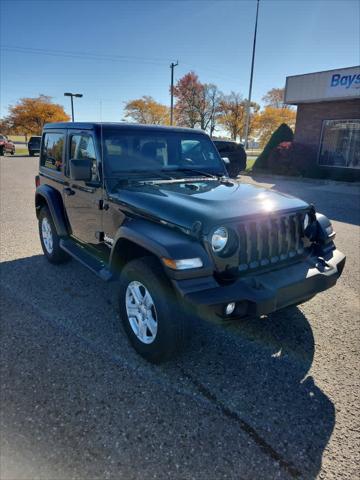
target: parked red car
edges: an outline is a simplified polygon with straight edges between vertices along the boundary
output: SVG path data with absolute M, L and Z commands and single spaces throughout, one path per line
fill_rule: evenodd
M 0 135 L 0 156 L 6 155 L 4 154 L 6 153 L 10 153 L 12 156 L 15 152 L 15 144 L 9 140 L 8 139 L 5 135 Z

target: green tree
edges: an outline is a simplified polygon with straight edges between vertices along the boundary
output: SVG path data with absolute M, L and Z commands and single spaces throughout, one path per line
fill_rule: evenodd
M 260 145 L 262 148 L 267 144 L 270 138 L 273 133 L 281 124 L 285 123 L 294 129 L 296 118 L 296 113 L 294 110 L 290 109 L 277 108 L 269 106 L 266 106 L 262 111 L 257 113 L 254 118 L 253 125 L 254 131 L 259 139 Z
M 268 159 L 270 154 L 280 143 L 285 142 L 291 142 L 293 139 L 293 132 L 291 128 L 286 124 L 284 123 L 279 126 L 271 136 L 263 151 L 257 159 L 254 165 L 254 169 L 266 169 L 268 166 Z

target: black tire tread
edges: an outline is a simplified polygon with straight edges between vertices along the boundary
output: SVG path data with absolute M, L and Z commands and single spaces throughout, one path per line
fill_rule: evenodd
M 169 360 L 178 354 L 184 347 L 188 327 L 185 313 L 181 311 L 178 299 L 157 258 L 149 256 L 131 261 L 124 267 L 120 281 L 120 293 L 119 297 L 120 315 L 126 332 L 131 343 L 137 352 L 147 360 L 153 363 L 160 363 Z M 162 332 L 157 334 L 160 337 L 155 339 L 154 343 L 146 346 L 140 342 L 132 331 L 131 327 L 127 319 L 125 304 L 125 294 L 128 283 L 128 280 L 136 279 L 146 285 L 150 292 L 155 302 L 160 295 L 160 302 L 156 303 L 156 307 L 158 314 L 159 329 L 163 328 Z M 167 333 L 167 337 L 163 336 L 164 329 Z M 172 303 L 176 308 L 171 307 Z M 163 299 L 167 299 L 166 303 Z
M 65 251 L 60 248 L 60 238 L 57 232 L 50 212 L 47 206 L 43 206 L 40 211 L 38 221 L 40 241 L 44 254 L 50 263 L 57 264 L 65 263 L 71 258 Z M 53 237 L 53 253 L 50 255 L 47 251 L 44 245 L 42 240 L 41 225 L 42 219 L 46 216 L 50 223 L 52 231 Z

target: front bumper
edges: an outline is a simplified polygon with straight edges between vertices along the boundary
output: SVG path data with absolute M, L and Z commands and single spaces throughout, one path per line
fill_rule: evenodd
M 337 250 L 333 250 L 324 257 L 309 257 L 292 265 L 288 265 L 275 270 L 242 277 L 230 285 L 222 286 L 212 277 L 207 277 L 173 281 L 177 290 L 184 299 L 198 309 L 208 309 L 223 317 L 224 307 L 230 302 L 236 302 L 236 308 L 232 317 L 248 315 L 262 315 L 278 310 L 287 306 L 301 303 L 309 299 L 318 293 L 335 285 L 343 270 L 346 256 Z

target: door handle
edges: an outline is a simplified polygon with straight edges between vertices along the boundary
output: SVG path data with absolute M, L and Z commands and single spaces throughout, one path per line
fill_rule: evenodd
M 63 190 L 66 195 L 70 196 L 75 194 L 75 191 L 73 190 L 69 187 L 65 187 L 64 190 Z

